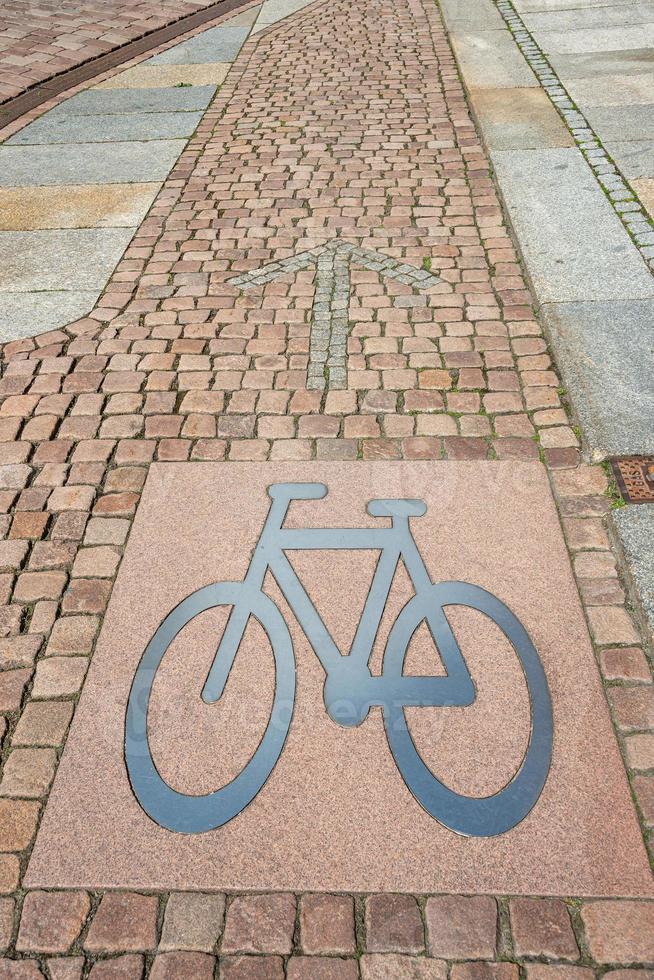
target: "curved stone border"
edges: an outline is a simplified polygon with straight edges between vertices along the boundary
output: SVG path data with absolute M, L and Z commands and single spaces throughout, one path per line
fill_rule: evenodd
M 592 169 L 600 185 L 644 259 L 647 266 L 654 274 L 654 222 L 650 219 L 637 196 L 602 145 L 598 136 L 573 101 L 542 50 L 516 10 L 511 0 L 492 0 L 519 48 L 552 103 L 559 113 L 579 149 Z

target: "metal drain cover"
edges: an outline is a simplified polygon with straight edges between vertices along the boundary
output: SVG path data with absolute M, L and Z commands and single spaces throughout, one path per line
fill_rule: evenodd
M 612 469 L 620 490 L 626 502 L 631 503 L 647 503 L 654 502 L 654 457 L 628 457 L 611 460 Z

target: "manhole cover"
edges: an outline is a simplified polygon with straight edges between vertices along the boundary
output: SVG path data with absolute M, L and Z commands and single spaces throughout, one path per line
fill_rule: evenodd
M 627 503 L 643 503 L 654 502 L 654 457 L 628 457 L 626 458 L 612 460 L 612 468 L 621 493 Z

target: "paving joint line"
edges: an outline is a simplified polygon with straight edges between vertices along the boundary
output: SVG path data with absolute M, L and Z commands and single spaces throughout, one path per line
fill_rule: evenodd
M 617 216 L 618 216 L 649 270 L 654 274 L 654 223 L 619 168 L 604 148 L 599 137 L 584 115 L 578 108 L 543 51 L 519 15 L 511 0 L 492 0 L 521 52 L 573 138 Z

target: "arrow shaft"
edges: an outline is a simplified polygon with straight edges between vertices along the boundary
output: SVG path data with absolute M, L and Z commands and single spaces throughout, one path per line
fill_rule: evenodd
M 350 289 L 349 253 L 330 249 L 322 252 L 317 259 L 316 283 L 312 316 L 307 387 L 311 389 L 341 389 L 346 387 L 346 352 L 349 323 L 348 313 Z

